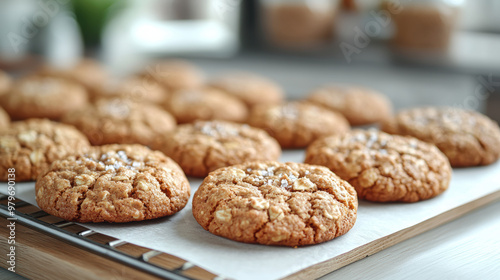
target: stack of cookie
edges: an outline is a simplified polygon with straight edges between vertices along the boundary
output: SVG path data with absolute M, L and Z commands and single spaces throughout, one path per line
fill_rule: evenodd
M 393 116 L 391 100 L 376 91 L 358 86 L 329 85 L 313 90 L 304 100 L 286 101 L 281 87 L 275 82 L 257 74 L 241 72 L 225 74 L 207 81 L 197 67 L 185 61 L 173 60 L 162 61 L 147 67 L 142 73 L 120 80 L 112 80 L 100 65 L 93 61 L 85 60 L 69 71 L 58 71 L 46 67 L 34 74 L 14 81 L 4 73 L 0 73 L 0 110 L 0 176 L 5 182 L 8 168 L 16 168 L 16 180 L 36 180 L 36 195 L 39 206 L 48 213 L 73 221 L 86 222 L 125 222 L 147 220 L 174 214 L 184 208 L 190 197 L 190 187 L 186 175 L 205 178 L 193 197 L 193 215 L 201 226 L 214 234 L 242 242 L 272 245 L 297 246 L 321 243 L 347 233 L 353 226 L 357 217 L 358 199 L 380 202 L 415 202 L 432 198 L 448 189 L 452 172 L 451 166 L 460 167 L 491 164 L 500 158 L 500 130 L 497 124 L 479 113 L 449 108 L 418 108 L 402 111 Z M 279 163 L 282 149 L 300 149 L 306 148 L 305 163 Z M 351 130 L 351 126 L 371 126 L 370 130 L 359 128 Z

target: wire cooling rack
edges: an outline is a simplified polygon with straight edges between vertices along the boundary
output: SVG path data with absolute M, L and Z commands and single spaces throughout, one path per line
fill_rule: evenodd
M 25 226 L 42 233 L 105 258 L 163 279 L 186 280 L 196 279 L 197 280 L 220 280 L 224 279 L 197 266 L 187 261 L 169 254 L 143 247 L 99 233 L 74 222 L 70 222 L 60 218 L 48 214 L 37 207 L 24 201 L 17 199 L 9 201 L 8 196 L 0 194 L 0 216 L 6 219 L 15 217 L 16 221 Z M 14 206 L 10 210 L 8 206 Z

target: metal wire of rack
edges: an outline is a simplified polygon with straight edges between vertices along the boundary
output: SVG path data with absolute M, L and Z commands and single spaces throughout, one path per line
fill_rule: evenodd
M 50 215 L 37 207 L 17 198 L 10 202 L 15 210 L 11 212 L 8 207 L 9 205 L 8 195 L 0 194 L 0 216 L 6 219 L 15 217 L 17 222 L 25 226 L 87 251 L 106 258 L 113 261 L 141 271 L 156 277 L 164 279 L 183 280 L 221 280 L 225 278 L 213 274 L 189 262 L 163 252 L 146 248 L 96 232 L 77 223 L 64 220 Z M 139 251 L 144 252 L 137 257 L 125 252 L 125 248 L 129 251 Z M 154 264 L 150 261 L 154 259 Z

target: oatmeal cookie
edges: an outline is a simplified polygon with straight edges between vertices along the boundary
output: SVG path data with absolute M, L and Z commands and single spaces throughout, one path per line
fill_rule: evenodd
M 179 125 L 175 131 L 165 136 L 156 148 L 163 152 L 177 162 L 182 168 L 187 175 L 201 177 L 205 176 L 210 172 L 221 167 L 252 161 L 265 160 L 276 160 L 280 157 L 281 151 L 279 144 L 263 130 L 240 124 L 221 121 L 198 121 L 192 124 Z
M 406 135 L 415 137 L 423 141 L 435 144 L 448 158 L 452 166 L 457 167 L 462 167 L 482 165 L 488 165 L 498 160 L 500 156 L 500 129 L 497 123 L 480 113 L 454 108 L 423 107 L 404 110 L 400 112 L 393 118 L 383 123 L 382 130 L 392 134 Z
M 209 83 L 210 86 L 241 99 L 247 106 L 252 107 L 259 104 L 276 104 L 282 102 L 284 98 L 284 95 L 281 87 L 274 82 L 264 77 L 252 73 L 240 72 L 235 73 L 229 73 L 221 76 L 213 80 Z
M 7 128 L 10 124 L 10 118 L 8 114 L 0 107 L 0 131 L 7 129 Z
M 140 104 L 121 99 L 102 99 L 95 104 L 78 111 L 72 112 L 66 115 L 61 121 L 75 126 L 87 136 L 93 145 L 116 144 L 135 144 L 152 145 L 161 137 L 175 128 L 175 120 L 169 113 L 152 104 Z
M 88 103 L 88 98 L 86 90 L 78 84 L 59 78 L 52 77 L 32 76 L 27 76 L 16 81 L 8 92 L 0 96 L 0 102 L 12 119 L 19 120 L 31 118 L 46 118 L 56 120 L 60 119 L 65 113 L 84 108 Z
M 203 72 L 194 65 L 186 61 L 175 59 L 171 59 L 158 62 L 150 65 L 146 69 L 141 75 L 141 76 L 147 80 L 155 81 L 161 85 L 166 89 L 172 92 L 182 89 L 199 87 L 203 84 L 204 80 Z
M 204 88 L 199 88 L 195 89 L 186 89 L 175 92 L 165 104 L 166 109 L 175 117 L 178 123 L 189 123 L 198 120 L 223 120 L 237 122 L 244 122 L 248 116 L 248 110 L 244 103 L 238 99 L 214 89 Z
M 251 112 L 248 123 L 253 126 L 264 129 L 279 142 L 282 148 L 302 148 L 307 146 L 315 140 L 321 137 L 329 135 L 340 134 L 347 132 L 350 128 L 348 121 L 339 113 L 331 111 L 315 105 L 301 102 L 290 102 L 280 105 L 262 105 L 254 107 Z
M 358 202 L 354 188 L 349 184 L 324 167 L 295 163 L 261 162 L 255 162 L 218 169 L 211 173 L 204 180 L 196 192 L 193 199 L 193 215 L 201 226 L 212 233 L 236 241 L 269 245 L 297 246 L 315 244 L 327 241 L 346 233 L 352 228 L 356 220 Z
M 9 91 L 12 84 L 12 80 L 8 74 L 1 70 L 0 71 L 0 97 Z
M 99 62 L 90 58 L 86 58 L 81 60 L 75 65 L 67 69 L 61 69 L 49 66 L 44 66 L 36 73 L 41 76 L 56 77 L 65 79 L 81 85 L 90 93 L 93 94 L 103 86 L 109 78 L 110 75 L 107 72 Z
M 70 221 L 87 222 L 125 222 L 152 219 L 174 214 L 184 208 L 190 196 L 190 188 L 189 183 L 178 165 L 160 152 L 151 150 L 141 145 L 106 145 L 108 146 L 93 147 L 84 152 L 70 156 L 54 162 L 46 172 L 41 175 L 35 186 L 37 203 L 41 209 L 50 214 Z
M 342 136 L 330 136 L 316 141 L 307 149 L 305 163 L 316 164 L 325 166 L 355 187 L 359 198 L 372 201 L 383 202 L 397 201 L 404 202 L 415 202 L 431 198 L 440 194 L 448 188 L 451 178 L 451 167 L 445 155 L 435 146 L 412 137 L 406 137 L 388 134 L 374 130 L 355 130 Z
M 13 122 L 7 130 L 0 132 L 0 181 L 8 181 L 8 168 L 15 168 L 16 172 L 16 181 L 26 181 L 35 180 L 40 173 L 44 171 L 52 162 L 68 155 L 72 153 L 81 151 L 90 145 L 86 137 L 73 127 L 68 125 L 58 123 L 47 120 L 37 119 L 29 119 L 31 120 Z
M 127 99 L 133 102 L 142 103 L 152 103 L 160 105 L 164 103 L 169 98 L 169 92 L 163 87 L 155 81 L 147 79 L 143 77 L 133 76 L 120 81 L 113 81 L 108 83 L 97 91 L 95 93 L 92 97 L 94 101 L 98 99 L 105 98 L 105 99 L 116 98 Z
M 10 118 L 7 113 L 1 106 L 3 104 L 2 100 L 2 96 L 8 92 L 9 91 L 12 84 L 12 81 L 9 75 L 1 70 L 0 71 L 0 131 L 6 129 L 10 122 Z
M 309 101 L 322 106 L 331 110 L 337 111 L 341 113 L 346 117 L 350 124 L 354 126 L 359 125 L 365 125 L 380 122 L 390 117 L 392 110 L 392 106 L 390 100 L 382 94 L 366 88 L 355 86 L 348 86 L 333 85 L 320 88 L 310 93 L 307 99 Z

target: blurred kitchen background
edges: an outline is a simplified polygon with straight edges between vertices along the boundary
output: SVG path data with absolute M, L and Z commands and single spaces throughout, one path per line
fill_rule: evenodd
M 373 88 L 389 96 L 397 109 L 419 105 L 449 105 L 482 111 L 500 121 L 500 0 L 248 0 L 38 0 L 0 0 L 0 68 L 16 75 L 21 75 L 47 63 L 63 68 L 73 66 L 83 55 L 99 59 L 114 76 L 124 76 L 144 70 L 145 66 L 158 59 L 173 57 L 188 59 L 198 65 L 210 76 L 233 70 L 253 71 L 276 80 L 285 88 L 289 98 L 299 98 L 315 87 L 330 83 L 356 84 Z

